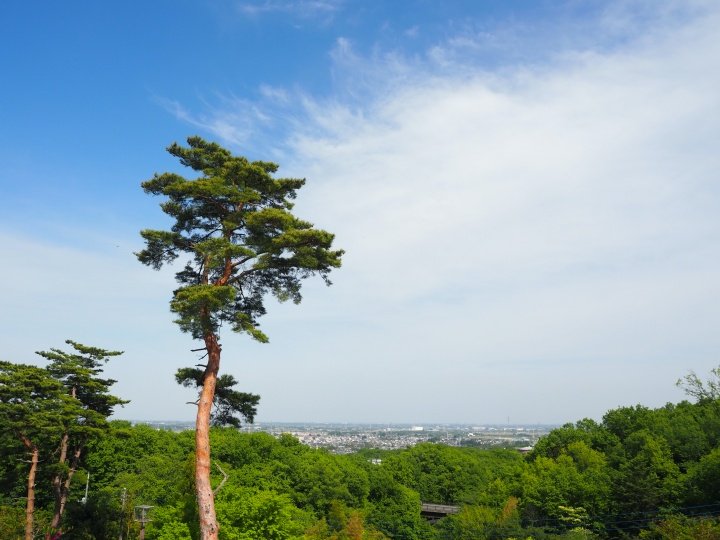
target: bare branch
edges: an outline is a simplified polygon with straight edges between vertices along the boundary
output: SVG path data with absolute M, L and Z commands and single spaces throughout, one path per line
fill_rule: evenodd
M 235 268 L 257 257 L 263 253 L 257 253 L 257 254 L 250 256 L 244 258 L 232 263 L 232 268 Z
M 223 475 L 223 479 L 219 485 L 213 491 L 213 496 L 217 495 L 218 491 L 223 487 L 229 477 L 229 476 L 220 466 L 217 462 L 214 462 L 214 464 L 217 468 Z

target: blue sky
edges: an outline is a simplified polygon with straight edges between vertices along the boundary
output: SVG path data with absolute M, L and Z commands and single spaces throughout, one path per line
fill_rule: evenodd
M 487 422 L 553 423 L 600 416 L 610 408 L 638 403 L 654 407 L 683 397 L 673 382 L 691 369 L 702 375 L 718 364 L 720 309 L 720 209 L 717 173 L 720 168 L 720 42 L 716 39 L 720 9 L 711 1 L 488 1 L 482 2 L 291 0 L 180 2 L 11 2 L 3 8 L 0 63 L 0 230 L 1 358 L 36 363 L 33 351 L 61 345 L 66 338 L 127 352 L 108 367 L 119 394 L 133 402 L 118 413 L 121 418 L 182 419 L 193 417 L 190 391 L 174 385 L 174 370 L 195 363 L 192 341 L 174 326 L 167 304 L 174 286 L 171 270 L 155 272 L 137 263 L 132 253 L 142 248 L 138 230 L 168 225 L 157 205 L 138 185 L 156 172 L 183 170 L 163 149 L 196 133 L 249 157 L 278 161 L 281 175 L 307 177 L 296 208 L 299 215 L 334 233 L 348 255 L 331 288 L 308 282 L 301 306 L 271 304 L 262 325 L 272 342 L 262 345 L 225 333 L 222 369 L 235 375 L 244 390 L 262 394 L 258 421 Z

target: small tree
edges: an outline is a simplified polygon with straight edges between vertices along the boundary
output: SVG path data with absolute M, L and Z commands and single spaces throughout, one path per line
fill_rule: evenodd
M 111 351 L 67 340 L 66 344 L 70 345 L 75 351 L 67 352 L 54 348 L 47 351 L 40 351 L 35 353 L 50 361 L 47 371 L 57 380 L 61 382 L 69 396 L 77 401 L 82 410 L 82 417 L 69 424 L 60 438 L 58 449 L 58 459 L 52 481 L 54 500 L 54 511 L 48 538 L 59 529 L 67 501 L 72 479 L 81 461 L 84 450 L 88 443 L 103 433 L 108 427 L 107 418 L 113 413 L 114 407 L 129 403 L 109 393 L 110 388 L 116 380 L 102 378 L 103 366 L 113 357 L 121 355 L 122 351 Z
M 55 446 L 56 442 L 83 413 L 77 400 L 69 396 L 60 382 L 54 379 L 47 370 L 29 365 L 0 362 L 0 430 L 9 432 L 19 439 L 29 456 L 30 467 L 28 471 L 25 530 L 25 540 L 30 540 L 34 537 L 33 522 L 35 506 L 35 480 L 42 450 Z
M 190 180 L 173 173 L 160 174 L 141 184 L 146 193 L 168 197 L 160 206 L 175 222 L 170 230 L 141 230 L 147 247 L 136 255 L 142 263 L 157 269 L 184 254 L 189 255 L 184 268 L 175 275 L 180 287 L 174 291 L 170 306 L 182 331 L 203 342 L 208 357 L 200 378 L 195 380 L 200 388 L 196 421 L 196 464 L 195 479 L 202 540 L 216 539 L 218 532 L 210 474 L 209 428 L 218 380 L 221 350 L 219 331 L 222 324 L 228 324 L 233 331 L 244 333 L 261 342 L 268 342 L 267 336 L 259 330 L 257 319 L 265 313 L 264 300 L 269 293 L 281 301 L 291 300 L 299 304 L 302 279 L 317 274 L 329 284 L 328 275 L 332 268 L 340 267 L 342 250 L 331 250 L 333 235 L 295 217 L 291 212 L 296 191 L 304 185 L 304 179 L 278 179 L 271 176 L 279 168 L 274 163 L 259 161 L 251 162 L 199 137 L 190 137 L 187 147 L 172 144 L 167 151 L 201 176 Z

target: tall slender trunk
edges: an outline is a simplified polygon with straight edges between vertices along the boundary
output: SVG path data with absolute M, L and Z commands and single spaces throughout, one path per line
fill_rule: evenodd
M 72 477 L 77 467 L 82 450 L 79 446 L 74 453 L 73 460 L 73 464 L 68 472 L 67 477 L 63 480 L 62 473 L 59 472 L 53 476 L 52 482 L 54 497 L 54 511 L 50 530 L 46 535 L 46 540 L 50 540 L 53 534 L 59 529 L 67 500 Z M 66 462 L 69 446 L 69 435 L 66 431 L 62 437 L 59 449 L 59 457 L 58 462 L 61 466 Z M 74 385 L 70 391 L 70 396 L 77 399 L 77 389 Z
M 201 540 L 217 540 L 219 527 L 217 523 L 214 501 L 214 496 L 210 479 L 210 446 L 209 437 L 210 419 L 219 368 L 221 348 L 216 334 L 208 332 L 203 336 L 208 354 L 208 361 L 199 400 L 196 421 L 196 453 L 195 474 L 196 494 L 198 505 L 200 525 Z
M 35 500 L 35 479 L 39 458 L 39 450 L 28 438 L 22 437 L 23 445 L 31 452 L 31 467 L 28 475 L 27 490 L 26 516 L 25 529 L 25 540 L 33 540 L 33 523 Z
M 51 523 L 51 532 L 46 533 L 46 539 L 49 540 L 52 534 L 59 526 L 61 518 L 61 502 L 63 490 L 63 481 L 61 473 L 58 473 L 53 476 L 52 483 L 55 501 L 53 517 Z M 66 460 L 69 440 L 69 436 L 66 432 L 62 437 L 59 449 L 60 453 L 58 461 L 60 465 L 64 464 Z
M 50 531 L 46 535 L 46 540 L 48 540 L 59 530 L 65 510 L 69 494 L 72 479 L 78 467 L 83 447 L 79 447 L 74 450 L 72 460 L 66 476 L 63 481 L 62 475 L 58 474 L 53 477 L 53 487 L 55 499 L 54 508 L 54 513 L 52 518 Z M 60 461 L 62 464 L 65 460 Z

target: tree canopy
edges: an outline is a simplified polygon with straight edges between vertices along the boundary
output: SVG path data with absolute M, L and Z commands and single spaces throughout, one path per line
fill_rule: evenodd
M 214 428 L 210 432 L 215 460 L 227 477 L 216 498 L 221 538 L 348 539 L 449 540 L 459 538 L 570 540 L 583 538 L 672 540 L 719 537 L 720 491 L 720 452 L 714 443 L 720 411 L 716 402 L 702 401 L 694 403 L 686 401 L 657 408 L 635 406 L 612 409 L 598 422 L 586 419 L 557 428 L 540 440 L 531 454 L 523 455 L 515 450 L 466 448 L 427 443 L 399 450 L 374 450 L 372 463 L 367 452 L 341 456 L 307 446 L 288 434 L 242 433 L 233 428 Z M 79 487 L 70 499 L 65 538 L 117 539 L 121 523 L 138 531 L 129 513 L 135 504 L 155 506 L 147 532 L 148 540 L 199 539 L 198 512 L 193 495 L 193 435 L 190 431 L 175 433 L 113 420 L 106 435 L 90 442 L 85 465 L 94 475 L 87 504 L 79 504 Z M 15 538 L 22 534 L 13 523 L 22 522 L 21 500 L 5 496 L 0 499 L 0 538 Z M 420 501 L 459 505 L 459 511 L 432 526 L 420 516 Z M 12 444 L 16 436 L 3 431 L 3 463 L 16 462 L 28 453 Z M 0 470 L 0 486 L 18 485 L 4 493 L 21 493 L 27 480 L 4 466 Z M 41 511 L 49 505 L 47 477 L 37 479 L 38 501 Z M 213 468 L 212 487 L 217 491 L 222 477 Z M 123 510 L 120 496 L 124 487 L 128 500 Z
M 187 148 L 173 143 L 167 150 L 185 166 L 200 174 L 191 180 L 167 171 L 141 184 L 146 193 L 166 197 L 160 208 L 175 221 L 169 230 L 142 230 L 141 234 L 147 246 L 136 255 L 141 263 L 158 269 L 184 255 L 184 268 L 175 274 L 179 286 L 174 292 L 169 305 L 181 330 L 204 342 L 207 360 L 201 373 L 187 367 L 178 373 L 177 380 L 183 384 L 194 384 L 200 389 L 197 404 L 195 486 L 199 509 L 201 536 L 203 540 L 214 540 L 218 538 L 213 492 L 210 480 L 210 452 L 209 429 L 211 422 L 237 424 L 237 412 L 252 420 L 259 397 L 231 390 L 235 379 L 219 379 L 221 348 L 218 335 L 221 325 L 228 324 L 233 331 L 246 334 L 263 343 L 269 339 L 259 328 L 258 318 L 266 313 L 265 297 L 271 295 L 282 301 L 301 302 L 301 281 L 316 274 L 329 284 L 329 271 L 340 266 L 343 250 L 332 250 L 333 235 L 291 214 L 297 191 L 305 184 L 305 179 L 275 178 L 276 164 L 263 161 L 250 161 L 200 137 L 189 137 Z
M 61 382 L 51 376 L 47 370 L 29 365 L 0 362 L 0 435 L 13 437 L 20 441 L 30 464 L 27 474 L 25 540 L 31 540 L 34 535 L 35 488 L 37 471 L 42 455 L 45 460 L 58 445 L 63 436 L 72 426 L 86 420 L 87 416 L 77 400 L 67 394 Z
M 141 262 L 157 269 L 185 254 L 189 256 L 183 269 L 175 275 L 180 286 L 174 293 L 170 309 L 179 316 L 176 321 L 182 330 L 201 340 L 208 332 L 216 334 L 221 324 L 228 323 L 233 331 L 247 333 L 259 341 L 267 341 L 267 336 L 258 329 L 258 318 L 266 312 L 264 302 L 267 293 L 283 301 L 301 302 L 301 279 L 316 274 L 329 283 L 328 275 L 331 269 L 339 267 L 343 251 L 331 249 L 333 235 L 291 214 L 296 193 L 305 183 L 305 179 L 273 178 L 279 166 L 267 161 L 250 161 L 200 137 L 189 137 L 187 148 L 174 143 L 167 150 L 184 165 L 199 173 L 199 178 L 187 179 L 175 173 L 158 174 L 141 185 L 146 193 L 168 198 L 160 207 L 175 221 L 170 230 L 142 230 L 147 247 L 136 255 Z

